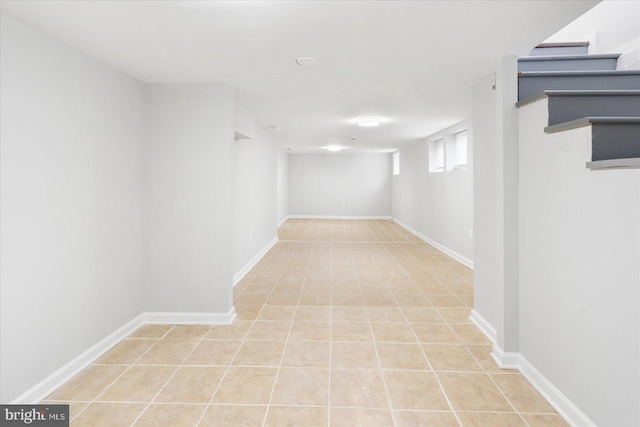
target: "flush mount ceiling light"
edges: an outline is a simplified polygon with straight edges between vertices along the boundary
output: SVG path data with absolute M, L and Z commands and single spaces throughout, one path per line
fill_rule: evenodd
M 314 58 L 308 57 L 301 57 L 297 59 L 296 58 L 296 63 L 300 66 L 312 66 L 316 64 L 316 60 Z
M 337 152 L 341 151 L 344 147 L 340 146 L 330 146 L 326 147 L 326 149 L 331 152 Z
M 378 126 L 382 124 L 382 120 L 378 118 L 360 118 L 356 120 L 357 125 L 363 127 L 373 127 Z

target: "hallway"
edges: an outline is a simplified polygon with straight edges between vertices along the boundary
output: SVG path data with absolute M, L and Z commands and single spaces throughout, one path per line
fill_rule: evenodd
M 389 221 L 361 221 L 289 219 L 279 230 L 280 241 L 234 289 L 238 317 L 231 327 L 145 325 L 48 398 L 47 403 L 71 403 L 72 425 L 281 426 L 555 426 L 567 425 L 517 371 L 500 371 L 490 356 L 491 344 L 468 319 L 473 302 L 472 271 Z

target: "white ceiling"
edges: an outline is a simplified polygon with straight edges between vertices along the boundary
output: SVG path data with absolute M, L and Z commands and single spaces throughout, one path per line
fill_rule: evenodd
M 290 147 L 295 151 L 308 151 L 332 144 L 346 145 L 351 150 L 393 150 L 408 142 L 423 138 L 471 116 L 471 85 L 492 71 L 495 60 L 506 54 L 523 54 L 593 6 L 597 1 L 181 1 L 44 1 L 1 1 L 2 10 L 44 30 L 56 37 L 144 82 L 153 83 L 222 83 L 234 86 L 239 102 L 253 111 L 260 126 L 277 125 L 281 130 L 269 130 L 278 140 L 281 147 Z M 355 119 L 362 116 L 377 116 L 385 123 L 377 128 L 356 128 Z M 303 56 L 315 57 L 317 64 L 311 67 L 299 67 L 294 60 Z

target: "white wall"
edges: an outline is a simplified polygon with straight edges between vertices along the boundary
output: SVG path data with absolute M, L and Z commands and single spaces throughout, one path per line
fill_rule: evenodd
M 250 140 L 246 139 L 240 140 L 235 143 L 234 182 L 233 230 L 234 234 L 233 245 L 233 272 L 235 276 L 258 254 L 277 237 L 277 162 L 278 150 L 272 137 L 256 125 L 254 131 L 254 138 Z
M 60 367 L 142 312 L 144 303 L 141 285 L 142 151 L 144 136 L 144 87 L 140 82 L 61 43 L 3 13 L 1 24 L 0 72 L 1 114 L 0 264 L 0 321 L 1 380 L 0 401 L 9 402 Z
M 497 215 L 497 179 L 496 132 L 496 94 L 492 87 L 495 81 L 494 75 L 489 75 L 474 85 L 472 99 L 474 145 L 473 158 L 474 168 L 473 172 L 474 188 L 473 202 L 474 212 L 474 310 L 478 313 L 495 329 L 498 322 L 499 283 L 498 278 L 498 239 L 499 231 Z
M 393 177 L 393 217 L 447 250 L 451 254 L 469 266 L 473 266 L 473 239 L 468 236 L 473 227 L 473 134 L 470 121 L 466 121 L 429 137 L 426 140 L 414 143 L 399 150 L 400 162 L 400 174 Z M 468 166 L 466 170 L 432 173 L 428 172 L 429 158 L 428 142 L 441 138 L 450 139 L 454 138 L 454 134 L 468 129 Z
M 391 155 L 387 153 L 328 153 L 326 154 L 289 154 L 288 162 L 289 166 L 288 173 L 289 184 L 288 191 L 289 202 L 288 207 L 290 216 L 327 216 L 350 217 L 391 217 Z
M 520 108 L 520 353 L 532 364 L 595 423 L 604 426 L 640 426 L 638 407 L 640 400 L 640 323 L 637 316 L 640 311 L 640 274 L 638 261 L 640 257 L 640 169 L 591 171 L 584 166 L 590 159 L 590 127 L 549 135 L 544 134 L 543 129 L 546 124 L 546 100 Z
M 232 306 L 232 225 L 235 103 L 233 88 L 222 85 L 153 85 L 148 88 L 148 137 L 145 154 L 145 261 L 144 278 L 149 301 L 147 310 L 157 312 L 184 312 L 227 313 Z
M 547 42 L 590 41 L 589 53 L 621 53 L 618 63 L 618 69 L 640 69 L 640 1 L 621 1 L 605 0 L 595 6 L 583 15 L 549 38 Z
M 288 153 L 278 149 L 277 160 L 277 212 L 278 224 L 286 220 L 288 213 Z

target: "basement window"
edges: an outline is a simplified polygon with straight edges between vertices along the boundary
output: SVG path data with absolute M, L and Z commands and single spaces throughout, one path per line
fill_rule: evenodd
M 455 161 L 454 170 L 466 170 L 468 161 L 467 156 L 468 134 L 466 130 L 455 134 Z
M 400 173 L 400 153 L 397 151 L 393 153 L 393 175 L 399 175 Z
M 441 172 L 445 171 L 445 140 L 442 138 L 437 140 L 429 142 L 429 172 Z

